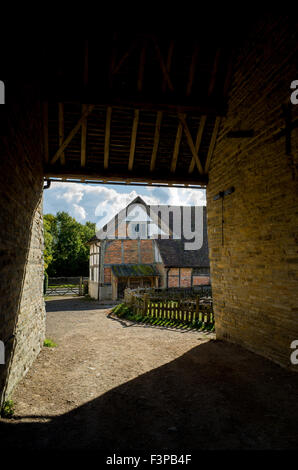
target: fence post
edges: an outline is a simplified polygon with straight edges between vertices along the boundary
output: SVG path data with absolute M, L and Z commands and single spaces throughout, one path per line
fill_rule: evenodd
M 148 307 L 148 294 L 145 293 L 143 296 L 144 305 L 143 310 L 143 315 L 146 316 Z
M 81 275 L 80 277 L 79 284 L 79 294 L 80 296 L 83 295 L 82 290 L 83 279 Z
M 199 318 L 199 307 L 200 297 L 198 294 L 196 297 L 196 309 L 195 313 L 196 311 L 195 316 L 198 320 Z

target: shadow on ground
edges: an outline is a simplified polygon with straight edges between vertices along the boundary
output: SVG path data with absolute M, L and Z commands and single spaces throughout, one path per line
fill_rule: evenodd
M 69 297 L 64 299 L 62 298 L 46 300 L 46 312 L 60 312 L 63 314 L 68 311 L 72 312 L 75 311 L 85 311 L 92 310 L 109 308 L 113 308 L 118 302 L 112 303 L 107 303 L 105 304 L 95 300 L 90 300 L 83 297 L 75 297 L 69 298 Z
M 47 422 L 25 422 L 29 417 L 13 420 L 1 420 L 0 425 L 0 437 L 1 447 L 9 448 L 46 449 L 74 449 L 127 450 L 157 450 L 244 449 L 298 449 L 298 403 L 297 399 L 298 381 L 297 375 L 237 346 L 219 341 L 210 341 L 196 347 L 172 362 L 142 375 L 63 415 L 53 417 Z

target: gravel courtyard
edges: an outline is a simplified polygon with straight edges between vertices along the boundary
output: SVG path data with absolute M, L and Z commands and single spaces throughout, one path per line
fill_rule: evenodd
M 134 324 L 111 317 L 110 308 L 79 298 L 61 298 L 47 301 L 47 336 L 57 343 L 57 348 L 44 348 L 28 374 L 19 384 L 12 397 L 15 403 L 15 418 L 0 420 L 1 446 L 34 449 L 99 449 L 103 450 L 140 449 L 176 450 L 225 449 L 298 449 L 298 375 L 285 370 L 265 359 L 234 345 L 215 340 L 214 333 L 189 332 Z

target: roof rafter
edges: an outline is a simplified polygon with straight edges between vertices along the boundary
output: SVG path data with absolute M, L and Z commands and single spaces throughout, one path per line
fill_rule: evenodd
M 182 137 L 183 129 L 183 125 L 181 121 L 180 121 L 178 125 L 175 142 L 174 147 L 174 149 L 171 164 L 170 170 L 173 174 L 175 172 L 179 154 L 180 145 Z M 182 115 L 185 119 L 186 115 L 187 114 L 183 114 Z
M 58 103 L 58 112 L 59 118 L 58 116 L 59 130 L 59 146 L 61 146 L 64 140 L 64 104 L 62 103 Z M 65 165 L 65 157 L 64 152 L 61 152 L 60 156 L 61 164 Z
M 132 129 L 131 140 L 130 150 L 128 166 L 128 170 L 131 171 L 133 168 L 134 159 L 136 142 L 137 132 L 139 117 L 139 109 L 135 109 L 134 113 L 134 117 Z
M 162 111 L 158 111 L 157 114 L 155 128 L 154 139 L 153 148 L 150 165 L 150 172 L 154 171 L 155 167 L 156 160 L 159 142 L 160 136 L 160 132 L 161 124 L 163 113 Z
M 203 168 L 201 163 L 199 157 L 192 139 L 192 137 L 186 122 L 184 114 L 178 113 L 178 115 L 179 119 L 182 124 L 190 149 L 197 165 L 198 170 L 200 174 L 203 174 Z
M 108 106 L 107 108 L 106 119 L 105 134 L 104 153 L 104 168 L 107 169 L 109 165 L 109 151 L 110 139 L 111 125 L 112 107 Z
M 80 128 L 85 118 L 91 113 L 95 106 L 96 105 L 88 105 L 87 109 L 86 110 L 82 115 L 75 126 L 74 127 L 70 132 L 67 137 L 59 147 L 59 148 L 51 160 L 50 164 L 53 164 L 59 159 L 61 155 L 69 144 Z
M 211 137 L 211 141 L 210 142 L 207 156 L 204 170 L 206 174 L 207 173 L 208 173 L 211 160 L 213 152 L 215 145 L 218 132 L 221 119 L 220 117 L 216 117 L 212 135 Z
M 195 149 L 197 154 L 199 151 L 205 125 L 207 117 L 208 116 L 204 115 L 200 117 L 200 122 L 196 138 Z M 195 159 L 193 156 L 189 167 L 189 173 L 192 173 L 194 169 L 195 165 Z

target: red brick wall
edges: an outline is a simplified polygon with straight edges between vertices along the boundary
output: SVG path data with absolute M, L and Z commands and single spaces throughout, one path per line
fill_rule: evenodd
M 116 264 L 121 263 L 121 240 L 115 240 L 108 244 L 106 248 L 105 255 L 105 264 Z
M 154 255 L 153 240 L 140 240 L 140 247 L 141 259 L 141 263 L 145 263 L 143 264 L 149 263 L 153 263 L 154 261 Z
M 198 285 L 209 285 L 210 283 L 210 278 L 207 276 L 194 276 L 193 279 L 193 286 Z
M 168 272 L 168 287 L 179 287 L 179 269 L 177 268 L 170 268 Z
M 136 240 L 125 240 L 123 241 L 124 249 L 124 263 L 133 263 L 137 264 L 139 262 L 138 255 L 138 241 Z M 121 257 L 120 259 L 119 263 L 120 261 L 121 263 Z
M 191 273 L 192 269 L 190 268 L 181 268 L 180 271 L 180 287 L 191 287 Z
M 107 284 L 111 284 L 111 268 L 109 267 L 105 267 L 104 270 L 104 283 Z

